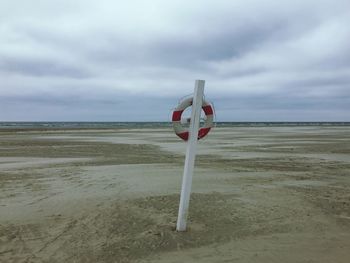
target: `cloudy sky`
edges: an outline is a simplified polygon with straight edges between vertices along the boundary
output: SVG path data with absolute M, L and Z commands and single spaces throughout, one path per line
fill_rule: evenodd
M 215 104 L 217 121 L 350 121 L 350 0 L 295 0 L 291 1 L 235 0 L 198 1 L 178 0 L 127 1 L 115 0 L 56 0 L 0 0 L 0 121 L 167 121 L 180 98 L 193 92 L 194 79 L 206 79 L 205 96 Z

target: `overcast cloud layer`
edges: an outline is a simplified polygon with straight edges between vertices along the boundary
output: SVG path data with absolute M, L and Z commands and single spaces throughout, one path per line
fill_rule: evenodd
M 195 79 L 206 79 L 206 97 L 214 102 L 218 121 L 350 121 L 350 1 L 335 0 L 287 1 L 236 0 L 218 1 L 147 1 L 33 0 L 0 0 L 0 121 L 168 121 L 171 111 L 180 98 L 192 92 Z

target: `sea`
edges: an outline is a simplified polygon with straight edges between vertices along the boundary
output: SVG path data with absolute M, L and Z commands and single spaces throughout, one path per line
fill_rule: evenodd
M 0 122 L 0 130 L 7 129 L 75 129 L 123 129 L 146 128 L 166 128 L 172 126 L 171 122 Z M 243 127 L 248 126 L 256 127 L 275 126 L 343 126 L 350 126 L 350 122 L 216 122 L 215 125 L 217 127 L 234 127 L 239 126 Z

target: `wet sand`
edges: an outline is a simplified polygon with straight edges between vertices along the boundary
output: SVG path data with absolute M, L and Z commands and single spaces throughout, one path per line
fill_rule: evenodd
M 217 128 L 199 143 L 189 215 L 189 231 L 182 233 L 174 231 L 176 221 L 186 144 L 180 141 L 170 129 L 92 130 L 0 131 L 0 262 L 222 262 L 350 262 L 350 127 L 237 127 L 233 128 Z

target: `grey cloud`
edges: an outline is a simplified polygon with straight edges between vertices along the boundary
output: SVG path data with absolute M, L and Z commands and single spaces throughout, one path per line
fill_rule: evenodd
M 201 64 L 202 62 L 222 60 L 237 57 L 243 57 L 245 53 L 250 51 L 258 46 L 262 45 L 266 42 L 286 37 L 286 33 L 289 29 L 288 21 L 275 21 L 270 19 L 261 24 L 250 22 L 239 28 L 234 27 L 229 20 L 221 29 L 219 26 L 212 32 L 205 32 L 205 26 L 213 27 L 210 21 L 203 25 L 203 34 L 199 36 L 193 35 L 174 35 L 170 34 L 160 35 L 156 35 L 154 39 L 150 38 L 143 42 L 138 42 L 131 39 L 124 39 L 112 33 L 104 40 L 102 46 L 96 46 L 91 55 L 101 61 L 106 61 L 117 65 L 126 64 L 124 65 L 141 63 L 148 64 L 156 63 L 165 67 L 175 67 L 202 68 Z
M 47 94 L 42 94 L 35 96 L 0 96 L 0 104 L 3 110 L 0 113 L 0 119 L 7 121 L 14 119 L 25 121 L 33 121 L 48 120 L 61 121 L 65 120 L 70 121 L 87 121 L 91 120 L 108 121 L 150 121 L 159 120 L 166 121 L 170 119 L 173 103 L 177 100 L 160 98 L 133 96 L 120 97 L 116 96 L 110 99 L 102 97 L 98 98 L 89 97 L 51 96 Z M 131 104 L 135 104 L 135 100 L 137 103 L 135 107 L 129 108 Z M 29 117 L 27 113 L 29 110 L 31 113 Z
M 349 92 L 350 54 L 347 49 L 350 36 L 347 26 L 350 22 L 349 2 L 341 0 L 331 1 L 241 1 L 176 1 L 172 2 L 156 1 L 152 4 L 140 2 L 137 10 L 132 2 L 107 1 L 101 4 L 91 1 L 78 1 L 74 4 L 69 1 L 54 1 L 50 4 L 43 1 L 38 6 L 26 5 L 24 13 L 17 0 L 0 4 L 0 40 L 0 120 L 36 119 L 71 120 L 136 120 L 167 120 L 169 111 L 179 98 L 192 92 L 194 79 L 206 79 L 206 93 L 217 105 L 218 120 L 285 120 L 309 119 L 326 120 L 349 120 Z
M 331 109 L 344 110 L 350 110 L 350 97 L 323 98 L 314 98 L 312 99 L 295 96 L 289 96 L 285 94 L 276 94 L 272 96 L 240 96 L 235 98 L 225 99 L 217 99 L 224 105 L 223 109 L 236 111 L 243 110 L 251 109 L 258 110 L 277 110 L 310 109 L 327 110 Z
M 68 77 L 73 78 L 84 78 L 91 77 L 92 74 L 83 69 L 74 66 L 63 64 L 57 61 L 37 59 L 31 58 L 32 59 L 24 58 L 20 58 L 0 57 L 0 70 L 10 73 L 15 73 L 40 77 L 43 76 Z
M 315 87 L 320 89 L 321 90 L 325 87 L 333 87 L 340 88 L 347 87 L 350 93 L 350 75 L 346 74 L 339 76 L 339 74 L 329 75 L 331 76 L 325 76 L 321 73 L 317 76 L 311 77 L 307 77 L 301 76 L 301 78 L 299 79 L 291 80 L 283 86 L 286 87 L 284 88 L 291 89 L 296 88 L 300 90 L 313 88 Z M 335 90 L 334 90 L 332 94 L 337 95 Z

